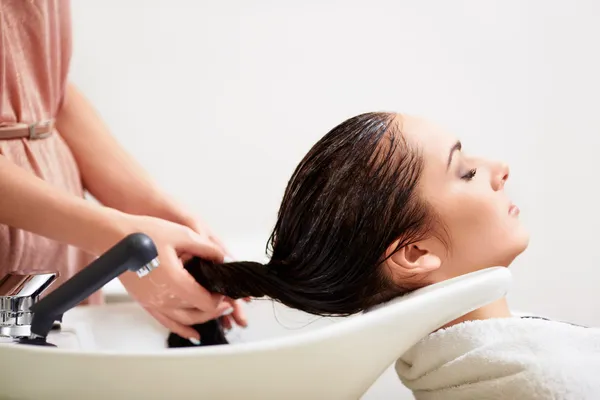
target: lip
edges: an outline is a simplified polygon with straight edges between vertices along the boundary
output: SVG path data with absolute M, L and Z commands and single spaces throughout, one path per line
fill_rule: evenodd
M 511 204 L 508 211 L 509 215 L 515 216 L 519 215 L 520 211 L 520 210 L 516 205 L 512 204 Z

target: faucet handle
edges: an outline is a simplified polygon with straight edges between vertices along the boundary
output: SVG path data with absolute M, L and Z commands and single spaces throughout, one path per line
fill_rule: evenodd
M 28 336 L 30 332 L 30 326 L 33 315 L 29 308 L 38 301 L 39 297 L 56 279 L 56 273 L 50 273 L 29 274 L 23 275 L 10 273 L 0 278 L 0 336 L 17 337 Z
M 56 273 L 46 273 L 22 275 L 9 273 L 0 279 L 0 297 L 37 297 L 53 283 L 56 278 Z

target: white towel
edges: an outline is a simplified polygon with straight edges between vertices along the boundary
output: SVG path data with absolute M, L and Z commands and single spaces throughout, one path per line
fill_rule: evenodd
M 570 400 L 589 399 L 600 400 L 600 329 L 581 327 L 564 323 L 539 319 L 523 319 L 515 317 L 511 318 L 464 322 L 433 333 L 415 345 L 396 364 L 396 371 L 404 384 L 411 389 L 417 400 L 502 399 L 533 400 L 566 399 Z

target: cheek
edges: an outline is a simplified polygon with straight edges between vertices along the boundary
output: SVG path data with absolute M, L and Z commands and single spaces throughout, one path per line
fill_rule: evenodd
M 493 227 L 498 219 L 498 213 L 492 203 L 481 198 L 473 198 L 473 196 L 459 196 L 455 202 L 455 206 L 451 209 L 447 211 L 450 224 L 452 225 L 451 230 L 457 235 L 461 237 L 466 236 L 478 236 Z
M 443 261 L 446 266 L 446 272 L 452 276 L 492 266 L 508 266 L 516 256 L 526 248 L 528 241 L 528 236 L 523 230 L 517 218 L 509 216 L 508 209 L 509 205 L 501 193 L 493 191 L 489 184 L 480 176 L 478 180 L 469 183 L 454 181 L 449 181 L 447 177 L 429 180 L 430 185 L 422 193 L 445 226 L 448 237 L 449 252 Z
M 493 198 L 480 194 L 466 195 L 455 195 L 452 201 L 447 202 L 445 209 L 445 219 L 450 235 L 454 254 L 459 255 L 463 258 L 472 258 L 476 260 L 480 260 L 487 255 L 491 255 L 503 250 L 509 233 L 507 229 L 508 211 L 502 215 L 500 208 Z

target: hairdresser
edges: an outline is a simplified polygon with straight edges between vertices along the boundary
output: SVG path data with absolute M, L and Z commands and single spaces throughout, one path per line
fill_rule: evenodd
M 0 1 L 0 277 L 10 273 L 58 272 L 59 276 L 54 289 L 130 233 L 145 232 L 157 245 L 161 266 L 142 279 L 130 271 L 119 277 L 129 294 L 165 327 L 184 337 L 199 339 L 197 332 L 188 326 L 226 315 L 227 320 L 246 325 L 238 303 L 209 292 L 195 282 L 183 268 L 181 259 L 192 255 L 220 262 L 226 255 L 226 250 L 203 223 L 171 197 L 162 191 L 111 135 L 88 100 L 68 79 L 71 45 L 70 3 L 66 0 L 50 1 L 36 0 L 32 1 Z M 85 305 L 103 303 L 101 291 L 84 300 Z M 101 204 L 84 200 L 86 190 Z

